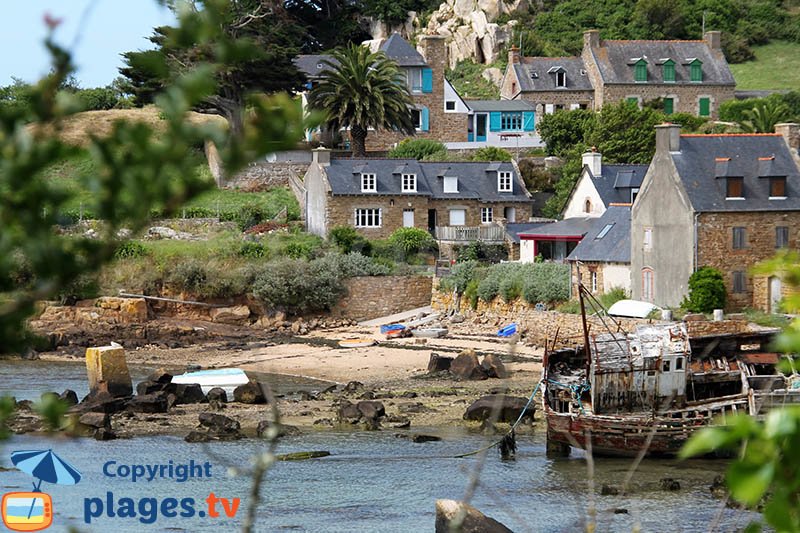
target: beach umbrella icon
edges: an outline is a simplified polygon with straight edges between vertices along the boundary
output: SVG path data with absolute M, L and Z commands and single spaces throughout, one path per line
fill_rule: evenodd
M 39 493 L 42 481 L 55 484 L 68 485 L 77 484 L 81 478 L 81 474 L 77 469 L 49 450 L 31 450 L 11 452 L 11 462 L 20 470 L 31 475 L 39 480 L 38 485 L 34 482 L 34 491 Z

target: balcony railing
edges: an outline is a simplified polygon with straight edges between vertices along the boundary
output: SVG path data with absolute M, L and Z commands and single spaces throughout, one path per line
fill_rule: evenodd
M 504 242 L 505 236 L 505 229 L 498 225 L 488 225 L 486 226 L 437 226 L 435 229 L 435 236 L 437 240 L 443 241 L 466 242 L 479 240 L 489 242 Z

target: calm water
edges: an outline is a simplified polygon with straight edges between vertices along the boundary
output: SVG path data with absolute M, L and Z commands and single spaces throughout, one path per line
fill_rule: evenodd
M 445 433 L 441 442 L 417 444 L 395 437 L 392 430 L 348 433 L 320 432 L 281 440 L 278 453 L 328 449 L 332 456 L 308 461 L 278 463 L 268 472 L 259 509 L 257 531 L 362 532 L 402 532 L 433 531 L 435 499 L 440 498 L 461 499 L 478 459 L 455 459 L 447 457 L 475 449 L 487 442 L 487 438 L 458 431 Z M 18 436 L 0 446 L 0 464 L 9 464 L 8 455 L 12 450 L 51 448 L 78 468 L 84 477 L 77 486 L 42 485 L 43 490 L 51 495 L 56 516 L 52 531 L 65 531 L 71 525 L 83 531 L 235 531 L 239 526 L 249 498 L 249 478 L 227 472 L 227 465 L 248 469 L 251 457 L 261 449 L 259 442 L 252 440 L 206 445 L 189 444 L 175 437 L 142 438 L 105 442 Z M 516 531 L 552 532 L 579 531 L 588 506 L 586 464 L 580 452 L 567 459 L 547 460 L 542 431 L 533 436 L 519 437 L 517 461 L 501 462 L 493 450 L 488 457 L 472 504 Z M 713 477 L 725 469 L 724 462 L 645 460 L 634 477 L 631 496 L 597 496 L 598 531 L 630 531 L 639 523 L 643 531 L 710 531 L 715 524 L 720 532 L 742 529 L 754 515 L 723 508 L 707 489 Z M 99 498 L 106 508 L 108 491 L 113 493 L 115 509 L 126 496 L 139 505 L 142 498 L 195 498 L 197 509 L 206 508 L 204 501 L 210 492 L 225 498 L 242 498 L 236 519 L 227 519 L 219 506 L 220 518 L 160 518 L 146 527 L 136 518 L 97 518 L 87 525 L 84 521 L 85 499 Z M 102 465 L 113 460 L 119 465 L 185 463 L 210 461 L 212 478 L 191 479 L 183 483 L 168 478 L 149 481 L 105 477 Z M 0 392 L 14 391 L 19 397 L 38 396 L 37 387 L 59 390 L 76 384 L 53 377 L 41 366 L 42 375 L 30 378 L 30 386 L 20 382 L 15 370 L 0 362 Z M 627 459 L 596 459 L 595 483 L 621 484 L 630 463 Z M 0 492 L 29 490 L 31 478 L 22 472 L 0 472 Z M 669 476 L 681 482 L 680 492 L 659 491 L 658 480 Z M 70 373 L 67 367 L 58 369 L 61 378 Z M 614 514 L 616 508 L 627 509 L 629 514 Z

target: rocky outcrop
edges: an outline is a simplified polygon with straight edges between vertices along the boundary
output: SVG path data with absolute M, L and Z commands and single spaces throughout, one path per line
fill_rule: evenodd
M 461 352 L 452 362 L 450 366 L 450 371 L 457 379 L 472 380 L 484 380 L 488 378 L 488 375 L 480 363 L 474 350 L 468 349 Z
M 452 531 L 459 531 L 463 533 L 513 533 L 510 529 L 499 522 L 483 514 L 475 508 L 465 503 L 453 500 L 436 500 L 436 510 L 435 533 L 448 533 Z
M 484 420 L 494 419 L 494 413 L 497 416 L 496 421 L 509 423 L 514 423 L 519 417 L 521 413 L 525 410 L 525 416 L 533 421 L 535 408 L 532 403 L 526 410 L 527 399 L 525 398 L 500 394 L 484 396 L 474 402 L 467 409 L 463 417 L 465 420 L 486 421 Z

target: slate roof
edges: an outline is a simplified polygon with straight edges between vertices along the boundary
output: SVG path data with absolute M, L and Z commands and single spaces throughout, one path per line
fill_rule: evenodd
M 322 72 L 328 67 L 322 62 L 326 60 L 334 62 L 332 55 L 322 54 L 315 54 L 313 55 L 298 55 L 293 61 L 298 70 L 304 74 L 310 80 L 320 78 Z
M 591 49 L 599 69 L 604 84 L 634 84 L 634 65 L 638 59 L 643 58 L 647 61 L 648 81 L 641 84 L 664 83 L 662 64 L 669 58 L 675 63 L 675 81 L 666 84 L 691 83 L 689 62 L 694 59 L 699 59 L 702 63 L 703 81 L 693 83 L 699 85 L 735 85 L 735 81 L 727 62 L 721 50 L 712 50 L 704 40 L 688 40 L 684 41 L 674 40 L 665 41 L 649 40 L 603 40 L 600 47 Z
M 522 57 L 520 63 L 513 65 L 519 81 L 521 92 L 528 92 L 568 90 L 585 90 L 589 91 L 593 89 L 587 74 L 585 65 L 581 57 L 558 57 L 554 58 L 544 57 Z M 566 73 L 566 87 L 556 87 L 556 74 L 550 71 L 558 67 L 562 67 Z
M 630 188 L 640 188 L 649 165 L 643 164 L 602 164 L 601 168 L 602 172 L 602 176 L 593 176 L 589 170 L 590 178 L 605 206 L 607 206 L 612 203 L 630 203 L 631 199 Z
M 552 223 L 554 221 L 540 221 L 535 222 L 513 223 L 508 223 L 506 226 L 506 234 L 511 241 L 519 244 L 520 240 L 519 234 L 522 233 L 529 232 L 544 224 Z
M 553 237 L 560 236 L 572 236 L 577 237 L 585 235 L 596 219 L 595 217 L 573 217 L 554 222 L 540 224 L 526 231 L 519 232 L 518 234 L 521 238 L 533 236 Z
M 456 200 L 461 199 L 474 199 L 486 202 L 530 202 L 530 196 L 512 164 L 508 162 L 495 163 L 477 162 L 420 162 L 413 159 L 335 159 L 325 168 L 332 195 L 418 195 L 438 199 Z M 513 178 L 513 192 L 498 192 L 497 171 L 511 171 Z M 401 192 L 401 177 L 403 173 L 417 174 L 417 193 Z M 375 173 L 377 193 L 361 192 L 361 173 Z M 458 177 L 458 193 L 445 193 L 443 189 L 444 176 Z
M 597 218 L 584 237 L 567 258 L 568 261 L 586 261 L 601 262 L 630 263 L 631 250 L 630 241 L 631 230 L 630 207 L 624 206 L 610 206 L 601 217 Z M 598 237 L 609 224 L 611 226 L 603 236 Z
M 680 151 L 670 153 L 693 208 L 697 212 L 791 211 L 800 210 L 800 173 L 782 136 L 778 134 L 740 134 L 736 135 L 680 135 Z M 727 176 L 742 176 L 744 185 L 744 200 L 726 200 L 726 180 Z M 786 176 L 786 200 L 769 200 L 769 176 Z M 758 159 L 774 157 L 773 160 Z
M 379 48 L 391 59 L 395 60 L 400 67 L 410 67 L 417 66 L 422 67 L 427 66 L 427 63 L 422 55 L 397 33 L 393 33 Z
M 533 104 L 525 100 L 464 100 L 464 102 L 473 112 L 510 111 L 534 111 L 535 107 Z

